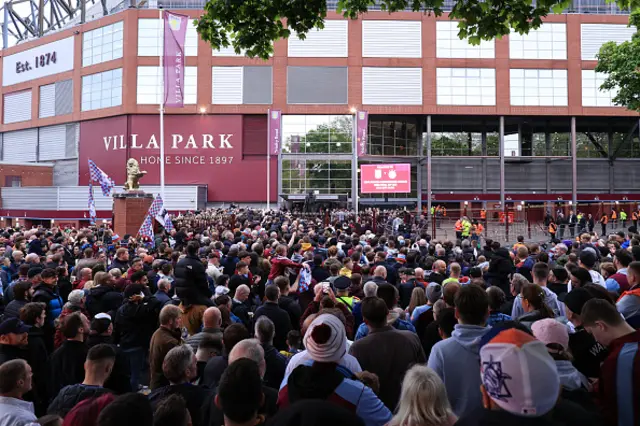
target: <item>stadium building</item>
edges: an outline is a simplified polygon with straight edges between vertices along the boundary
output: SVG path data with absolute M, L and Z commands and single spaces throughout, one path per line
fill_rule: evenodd
M 411 12 L 371 12 L 356 20 L 346 20 L 332 10 L 322 31 L 312 31 L 303 42 L 295 36 L 275 42 L 273 58 L 265 61 L 237 55 L 231 48 L 215 51 L 199 38 L 191 22 L 186 34 L 185 107 L 165 110 L 166 206 L 174 212 L 232 203 L 265 206 L 267 199 L 267 111 L 282 110 L 282 154 L 270 158 L 271 203 L 286 205 L 303 201 L 312 193 L 318 202 L 350 204 L 360 168 L 367 164 L 410 164 L 410 192 L 377 194 L 360 192 L 360 207 L 392 205 L 422 208 L 431 202 L 440 204 L 468 202 L 474 207 L 504 203 L 587 203 L 613 201 L 631 204 L 640 199 L 640 132 L 638 114 L 612 105 L 612 93 L 597 90 L 604 77 L 594 72 L 597 51 L 604 42 L 629 40 L 635 30 L 627 27 L 628 15 L 602 0 L 576 0 L 566 13 L 547 17 L 541 28 L 526 35 L 515 34 L 475 46 L 458 39 L 456 24 L 447 18 Z M 158 5 L 197 18 L 202 12 L 203 2 L 127 2 L 89 5 L 86 12 L 59 9 L 57 14 L 30 9 L 21 19 L 15 7 L 4 6 L 2 69 L 0 177 L 1 219 L 31 223 L 52 218 L 60 223 L 76 223 L 87 219 L 88 158 L 123 185 L 126 160 L 133 156 L 148 173 L 141 182 L 148 191 L 156 191 L 159 183 L 159 106 L 162 75 L 159 65 L 162 39 Z M 368 112 L 368 135 L 366 155 L 353 160 L 354 111 Z M 111 201 L 96 193 L 99 218 L 111 218 Z M 20 43 L 8 48 L 15 37 Z

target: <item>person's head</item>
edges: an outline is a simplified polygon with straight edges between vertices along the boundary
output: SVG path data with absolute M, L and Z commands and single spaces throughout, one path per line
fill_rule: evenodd
M 593 269 L 597 261 L 596 254 L 591 250 L 585 250 L 580 253 L 579 258 L 579 266 L 585 268 L 589 270 Z
M 391 310 L 395 308 L 397 303 L 399 299 L 399 293 L 397 287 L 387 283 L 384 283 L 380 285 L 379 284 L 377 292 L 377 297 L 381 298 L 386 304 L 388 309 Z
M 74 290 L 72 291 L 71 291 L 68 297 L 68 303 L 72 306 L 78 308 L 83 308 L 85 307 L 86 295 L 84 291 L 85 290 Z
M 195 240 L 191 240 L 187 245 L 186 251 L 188 256 L 196 256 L 198 251 L 200 247 L 200 244 Z
M 31 390 L 32 384 L 32 372 L 31 368 L 27 362 L 21 359 L 16 359 L 5 362 L 0 366 L 0 395 L 5 396 L 9 396 L 17 398 L 22 398 L 23 395 Z
M 617 271 L 616 267 L 615 267 L 613 262 L 602 262 L 600 265 L 600 272 L 603 277 L 605 280 L 616 273 Z
M 149 399 L 145 395 L 138 393 L 128 393 L 119 396 L 102 410 L 97 421 L 97 426 L 149 426 L 153 424 L 153 411 Z
M 58 275 L 55 269 L 51 268 L 46 268 L 40 274 L 42 282 L 48 286 L 52 287 L 56 285 L 58 279 Z
M 315 362 L 324 363 L 338 363 L 347 352 L 347 343 L 345 327 L 342 321 L 337 317 L 331 314 L 322 313 L 315 318 L 309 325 L 304 335 L 303 341 L 308 354 Z
M 432 281 L 428 285 L 424 293 L 426 298 L 429 305 L 434 305 L 438 300 L 442 299 L 443 295 L 443 289 L 441 285 Z
M 363 319 L 370 329 L 378 329 L 387 325 L 387 316 L 389 311 L 386 304 L 382 299 L 375 297 L 369 297 L 371 298 L 366 298 L 361 302 Z
M 171 384 L 175 384 L 188 383 L 197 376 L 196 357 L 190 345 L 186 344 L 172 348 L 165 356 L 162 366 L 164 376 L 168 379 Z
M 134 284 L 148 285 L 148 278 L 147 273 L 143 270 L 138 270 L 131 275 L 131 282 Z
M 484 326 L 489 314 L 489 300 L 485 290 L 475 285 L 471 284 L 462 287 L 457 293 L 454 300 L 456 317 L 460 324 Z
M 544 301 L 545 293 L 541 286 L 534 284 L 530 284 L 522 287 L 521 298 L 522 307 L 525 312 L 539 311 L 543 318 L 553 318 L 554 314 Z
M 406 372 L 403 381 L 397 413 L 389 423 L 389 426 L 424 425 L 440 425 L 449 423 L 453 415 L 444 384 L 438 375 L 430 368 L 424 365 L 415 365 Z
M 116 250 L 116 257 L 119 261 L 126 262 L 129 260 L 129 253 L 127 248 L 120 248 Z
M 172 394 L 160 400 L 156 407 L 153 416 L 153 426 L 188 426 L 192 424 L 192 420 L 185 400 L 180 394 Z
M 171 284 L 169 280 L 167 279 L 160 279 L 158 282 L 157 286 L 159 291 L 164 293 L 167 294 L 170 292 L 171 288 Z
M 593 298 L 585 303 L 583 307 L 580 315 L 584 328 L 593 335 L 596 340 L 603 345 L 607 346 L 615 339 L 629 333 L 633 332 L 633 328 L 628 325 L 617 310 L 616 306 L 603 299 Z
M 460 264 L 453 262 L 450 266 L 450 277 L 453 278 L 459 278 L 461 273 L 461 268 Z
M 84 340 L 90 331 L 90 326 L 88 318 L 83 314 L 79 312 L 76 312 L 66 316 L 62 322 L 61 330 L 64 337 L 68 340 L 84 341 Z
M 617 270 L 630 267 L 628 266 L 633 262 L 633 258 L 630 252 L 626 250 L 620 250 L 616 252 L 614 257 L 613 262 Z
M 266 361 L 264 357 L 264 350 L 259 340 L 254 338 L 255 339 L 247 339 L 243 340 L 236 345 L 234 347 L 229 353 L 229 357 L 228 362 L 231 363 L 239 359 L 244 358 L 250 359 L 258 365 L 261 377 L 263 377 L 266 373 Z
M 222 319 L 220 310 L 216 307 L 210 307 L 205 310 L 203 317 L 203 328 L 220 328 L 222 323 Z
M 460 284 L 456 282 L 449 282 L 443 289 L 443 298 L 447 305 L 452 308 L 455 306 L 455 298 L 461 288 Z
M 501 307 L 506 301 L 506 296 L 502 289 L 496 286 L 490 286 L 486 291 L 489 301 L 489 306 L 491 311 L 499 311 Z
M 275 336 L 275 326 L 272 320 L 266 316 L 262 316 L 257 319 L 255 324 L 254 335 L 259 340 L 261 344 L 272 344 Z
M 21 308 L 20 313 L 20 318 L 25 325 L 39 327 L 39 328 L 43 326 L 45 322 L 46 316 L 46 303 L 33 302 L 32 303 L 28 303 Z
M 42 282 L 41 274 L 42 272 L 42 268 L 38 267 L 31 267 L 28 271 L 27 276 L 28 278 L 31 282 L 34 287 Z
M 182 327 L 182 313 L 181 309 L 177 306 L 173 305 L 166 305 L 161 309 L 159 316 L 159 322 L 162 327 L 172 330 L 179 329 Z
M 270 285 L 266 287 L 265 291 L 265 295 L 266 299 L 270 302 L 277 303 L 280 296 L 280 291 L 277 285 Z
M 236 289 L 234 297 L 237 301 L 243 302 L 247 300 L 250 294 L 250 290 L 248 286 L 244 284 L 240 285 Z
M 363 287 L 363 292 L 366 298 L 367 297 L 372 297 L 377 295 L 378 286 L 375 282 L 371 281 L 368 281 Z
M 480 368 L 482 401 L 485 409 L 494 410 L 503 410 L 521 417 L 541 417 L 551 411 L 557 403 L 560 391 L 560 380 L 555 362 L 548 353 L 545 344 L 525 332 L 515 328 L 510 328 L 499 331 L 480 350 Z
M 549 282 L 557 284 L 566 284 L 569 280 L 569 275 L 568 271 L 564 268 L 557 267 L 550 270 L 548 281 Z
M 290 350 L 299 350 L 301 346 L 301 341 L 302 337 L 299 331 L 295 330 L 292 330 L 288 332 L 286 342 Z
M 455 309 L 450 308 L 446 308 L 438 313 L 438 332 L 440 336 L 443 340 L 450 338 L 456 325 L 458 324 L 455 314 Z
M 116 352 L 113 346 L 106 344 L 97 344 L 89 349 L 84 365 L 85 375 L 85 381 L 89 379 L 97 382 L 102 386 L 112 372 L 116 357 Z
M 143 267 L 143 263 L 141 258 L 135 258 L 131 263 L 131 270 L 133 270 L 135 274 L 135 272 L 142 271 Z
M 374 270 L 374 274 L 373 272 L 374 277 L 378 277 L 383 279 L 386 280 L 387 276 L 387 271 L 385 266 L 379 265 Z
M 200 340 L 196 354 L 197 361 L 206 361 L 216 356 L 222 355 L 224 347 L 222 340 L 219 334 L 204 333 L 201 340 Z
M 284 276 L 279 276 L 274 279 L 274 283 L 278 288 L 280 290 L 280 294 L 283 295 L 288 295 L 288 294 L 290 290 L 290 282 L 288 278 Z
M 526 259 L 528 256 L 529 255 L 529 251 L 526 246 L 519 246 L 517 249 L 516 253 L 516 257 L 521 260 Z
M 19 318 L 10 318 L 0 323 L 0 344 L 6 345 L 23 347 L 28 344 L 28 334 L 29 326 L 25 325 Z
M 571 284 L 573 289 L 583 287 L 587 284 L 591 282 L 592 280 L 589 270 L 581 267 L 574 267 L 569 269 Z
M 545 263 L 539 262 L 535 263 L 532 269 L 532 274 L 533 282 L 538 285 L 542 286 L 546 286 L 548 278 L 549 272 L 549 266 Z
M 640 285 L 640 261 L 634 261 L 629 264 L 627 274 L 627 278 L 630 286 L 632 287 Z
M 160 269 L 163 275 L 168 276 L 170 276 L 172 273 L 173 269 L 173 265 L 169 262 L 164 262 L 166 263 L 163 263 Z
M 224 348 L 227 353 L 231 352 L 235 345 L 241 341 L 250 338 L 249 333 L 244 325 L 235 323 L 237 324 L 232 324 L 225 328 L 223 335 L 223 340 Z
M 228 426 L 247 425 L 251 425 L 256 424 L 259 409 L 264 402 L 264 395 L 262 389 L 262 379 L 258 365 L 255 361 L 245 358 L 241 358 L 229 363 L 229 365 L 222 375 L 215 398 L 215 403 L 223 413 L 225 419 L 224 424 Z
M 421 287 L 415 287 L 412 292 L 409 305 L 409 311 L 412 312 L 416 307 L 421 306 L 427 304 L 427 300 L 425 290 Z
M 588 301 L 594 298 L 588 290 L 584 288 L 578 288 L 574 289 L 566 295 L 564 301 L 566 309 L 567 319 L 573 323 L 577 327 L 582 325 L 581 313 L 584 306 Z
M 531 326 L 531 330 L 534 336 L 545 344 L 552 357 L 557 360 L 566 360 L 571 361 L 572 357 L 569 348 L 569 335 L 567 327 L 562 323 L 551 318 L 547 318 L 534 322 Z
M 31 282 L 27 281 L 18 281 L 13 287 L 14 299 L 20 301 L 26 301 L 30 300 L 30 291 L 32 287 Z
M 105 313 L 100 313 L 95 315 L 90 325 L 90 330 L 91 334 L 105 336 L 109 336 L 113 333 L 113 328 L 112 319 L 110 315 Z

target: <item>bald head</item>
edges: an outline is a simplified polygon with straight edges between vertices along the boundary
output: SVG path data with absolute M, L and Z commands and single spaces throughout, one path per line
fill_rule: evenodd
M 424 270 L 421 268 L 416 268 L 415 271 L 415 275 L 416 279 L 424 279 Z
M 257 339 L 246 339 L 237 343 L 230 352 L 228 358 L 228 364 L 231 364 L 235 361 L 242 358 L 247 358 L 257 363 L 259 367 L 261 376 L 264 377 L 266 370 L 266 363 L 264 357 L 264 350 Z
M 433 267 L 434 271 L 439 272 L 437 273 L 444 274 L 446 271 L 446 264 L 445 262 L 441 260 L 436 260 L 438 261 L 434 262 Z
M 205 310 L 203 317 L 203 324 L 204 328 L 220 328 L 222 323 L 221 312 L 217 307 L 210 307 Z
M 387 275 L 387 272 L 385 267 L 380 265 L 381 266 L 377 266 L 374 271 L 374 276 L 386 279 Z
M 91 279 L 92 270 L 89 268 L 82 268 L 80 272 L 80 279 L 82 280 L 87 279 L 87 280 Z

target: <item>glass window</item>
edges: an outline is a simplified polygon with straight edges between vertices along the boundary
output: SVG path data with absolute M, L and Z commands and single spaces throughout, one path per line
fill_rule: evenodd
M 494 117 L 488 117 L 475 119 L 461 120 L 457 117 L 441 116 L 433 116 L 431 127 L 431 150 L 432 156 L 498 156 L 499 145 L 498 120 Z M 423 133 L 423 155 L 426 155 L 426 133 Z
M 21 187 L 22 185 L 21 176 L 13 175 L 8 175 L 6 176 L 5 177 L 5 187 Z
M 609 90 L 600 90 L 600 87 L 604 82 L 606 78 L 606 74 L 602 73 L 598 73 L 593 70 L 582 70 L 582 105 L 590 107 L 608 107 L 617 106 L 613 103 L 613 99 L 617 94 L 617 89 Z
M 474 106 L 485 105 L 490 106 L 496 104 L 496 94 L 495 69 L 483 68 L 437 68 L 437 104 L 442 105 L 470 105 Z
M 545 23 L 539 29 L 530 31 L 528 34 L 518 34 L 514 29 L 509 36 L 510 59 L 546 59 L 567 60 L 567 47 L 566 24 L 562 23 Z
M 510 89 L 511 105 L 516 106 L 568 106 L 567 83 L 567 69 L 510 69 Z
M 82 111 L 86 111 L 116 106 L 122 105 L 122 68 L 117 69 L 111 70 L 82 77 Z
M 305 157 L 294 160 L 283 160 L 282 165 L 282 184 L 283 192 L 287 194 L 307 194 L 311 191 L 316 191 L 320 194 L 349 194 L 351 191 L 351 161 L 347 160 L 332 160 L 312 159 Z
M 413 119 L 386 121 L 374 118 L 370 118 L 369 123 L 369 138 L 367 150 L 367 155 L 402 156 L 416 156 L 418 143 L 417 140 L 417 128 L 416 123 Z
M 123 22 L 120 21 L 113 24 L 83 33 L 83 45 L 82 49 L 83 55 L 83 67 L 116 59 L 122 58 L 123 52 Z
M 159 56 L 162 54 L 164 45 L 162 22 L 158 19 L 139 18 L 138 21 L 138 56 Z M 185 56 L 197 56 L 198 35 L 192 19 L 187 20 L 187 30 L 185 40 Z
M 353 116 L 349 115 L 283 115 L 283 154 L 348 154 L 352 152 L 352 130 Z
M 137 104 L 160 104 L 161 90 L 163 83 L 163 73 L 161 67 L 147 66 L 139 66 L 137 72 Z M 186 66 L 185 71 L 184 104 L 197 104 L 197 67 L 193 66 Z
M 437 34 L 436 53 L 438 58 L 495 58 L 495 44 L 494 40 L 488 41 L 483 40 L 479 45 L 473 45 L 469 44 L 467 39 L 461 39 L 458 35 L 459 30 L 457 26 L 458 22 L 444 21 L 436 21 L 436 28 Z

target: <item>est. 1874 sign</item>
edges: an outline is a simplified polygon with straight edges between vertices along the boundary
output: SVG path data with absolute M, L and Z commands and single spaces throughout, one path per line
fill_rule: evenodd
M 74 59 L 74 37 L 69 37 L 64 39 L 36 47 L 3 58 L 3 86 L 8 86 L 43 77 L 71 70 L 73 69 Z

